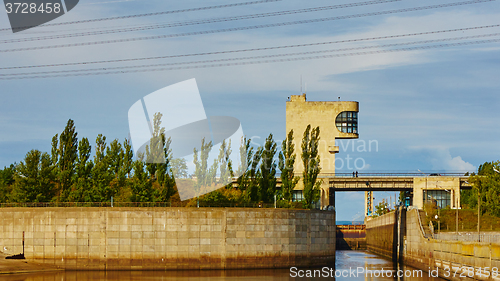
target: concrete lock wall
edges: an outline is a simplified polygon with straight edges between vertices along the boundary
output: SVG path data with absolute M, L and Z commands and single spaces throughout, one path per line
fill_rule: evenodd
M 492 243 L 469 242 L 436 240 L 430 237 L 426 238 L 424 234 L 425 229 L 419 217 L 419 210 L 414 209 L 404 214 L 405 220 L 398 220 L 404 227 L 395 227 L 397 215 L 393 212 L 370 220 L 366 222 L 367 242 L 368 249 L 373 252 L 394 259 L 395 244 L 398 230 L 404 237 L 399 250 L 402 255 L 402 260 L 404 264 L 432 273 L 434 277 L 439 276 L 448 280 L 462 280 L 466 279 L 485 280 L 500 280 L 500 244 Z M 491 268 L 497 268 L 496 273 Z
M 422 231 L 418 217 L 418 210 L 412 210 L 407 213 L 407 232 L 406 243 L 404 251 L 404 263 L 425 270 L 431 269 L 434 273 L 438 273 L 440 277 L 450 280 L 465 280 L 463 278 L 479 280 L 500 280 L 500 244 L 496 243 L 471 242 L 453 241 L 446 241 L 429 238 L 425 238 Z M 491 270 L 496 267 L 496 273 Z
M 322 265 L 330 264 L 335 258 L 335 212 L 299 210 L 231 208 L 32 208 L 1 208 L 0 213 L 0 251 L 10 255 L 22 253 L 23 233 L 24 232 L 24 251 L 27 259 L 56 265 L 68 269 L 90 270 L 101 269 L 161 269 L 273 268 L 278 267 Z
M 375 218 L 372 218 L 366 221 L 366 237 L 367 249 L 372 252 L 392 259 L 394 240 L 395 213 L 392 212 Z

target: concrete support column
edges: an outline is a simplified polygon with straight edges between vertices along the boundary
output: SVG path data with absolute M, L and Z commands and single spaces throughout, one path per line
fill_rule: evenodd
M 335 188 L 333 187 L 329 187 L 329 193 L 328 191 L 329 199 L 328 205 L 335 207 Z

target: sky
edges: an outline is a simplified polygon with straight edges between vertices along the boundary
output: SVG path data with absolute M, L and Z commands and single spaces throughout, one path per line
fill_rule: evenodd
M 241 1 L 175 1 L 145 0 L 113 1 L 81 0 L 75 9 L 45 25 L 12 34 L 6 13 L 0 13 L 0 167 L 20 162 L 30 149 L 50 151 L 51 138 L 62 131 L 68 119 L 74 119 L 79 137 L 95 140 L 98 134 L 123 141 L 129 134 L 127 112 L 134 103 L 154 91 L 195 77 L 207 116 L 230 116 L 239 119 L 245 134 L 260 146 L 271 132 L 278 142 L 285 137 L 285 103 L 288 97 L 306 91 L 309 101 L 353 100 L 359 102 L 359 140 L 337 141 L 341 151 L 336 157 L 344 160 L 344 165 L 336 168 L 338 172 L 367 171 L 441 171 L 456 172 L 475 171 L 481 163 L 499 160 L 500 80 L 500 3 L 496 1 L 407 0 L 349 1 L 299 0 Z M 337 220 L 354 220 L 362 214 L 364 193 L 337 193 Z M 119 62 L 55 66 L 61 64 L 159 57 L 175 57 Z M 369 141 L 379 144 L 366 151 L 360 146 Z M 375 202 L 390 197 L 392 193 L 380 193 Z M 111 17 L 122 17 L 109 20 L 89 21 Z M 359 161 L 347 166 L 348 158 Z M 59 39 L 46 38 L 65 34 Z M 160 15 L 135 16 L 152 13 Z M 37 74 L 20 73 L 53 72 Z M 184 56 L 202 53 L 212 54 Z

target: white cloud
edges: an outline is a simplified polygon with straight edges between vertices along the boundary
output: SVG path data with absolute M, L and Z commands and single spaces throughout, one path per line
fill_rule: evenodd
M 433 146 L 414 146 L 410 148 L 414 152 L 425 156 L 425 158 L 432 170 L 442 170 L 450 172 L 474 172 L 477 168 L 472 164 L 464 160 L 463 160 L 461 156 L 457 156 L 453 157 L 450 152 L 450 147 L 445 145 L 437 145 Z
M 458 171 L 468 171 L 472 172 L 476 170 L 476 167 L 470 163 L 465 161 L 460 156 L 452 157 L 448 149 L 442 150 L 437 151 L 437 155 L 431 159 L 433 169 L 437 170 Z

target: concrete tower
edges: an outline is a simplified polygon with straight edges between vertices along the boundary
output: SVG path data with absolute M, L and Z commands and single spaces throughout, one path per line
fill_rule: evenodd
M 328 200 L 329 196 L 328 189 L 329 185 L 328 178 L 335 176 L 335 154 L 339 152 L 339 148 L 335 143 L 335 139 L 355 139 L 359 137 L 358 126 L 358 119 L 359 103 L 354 101 L 307 101 L 305 93 L 301 95 L 292 95 L 286 105 L 286 133 L 293 129 L 294 133 L 294 140 L 297 157 L 296 159 L 295 172 L 297 176 L 302 176 L 303 166 L 301 156 L 301 143 L 304 131 L 309 124 L 313 128 L 319 126 L 320 132 L 319 152 L 321 171 L 318 178 L 323 180 L 321 191 L 321 207 L 328 205 Z M 304 190 L 301 180 L 295 190 Z

